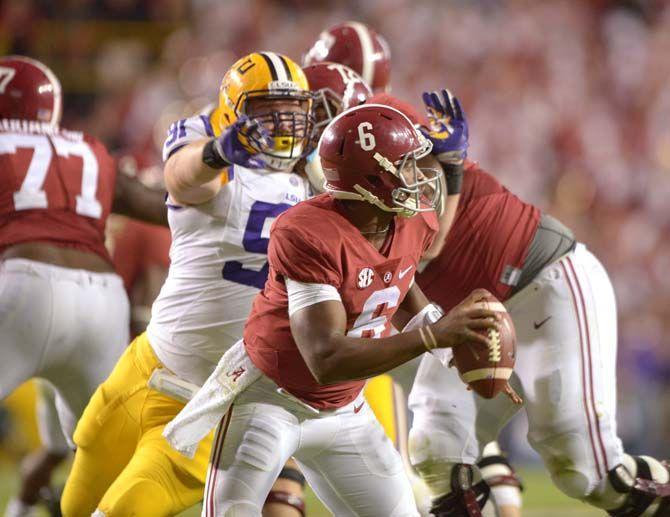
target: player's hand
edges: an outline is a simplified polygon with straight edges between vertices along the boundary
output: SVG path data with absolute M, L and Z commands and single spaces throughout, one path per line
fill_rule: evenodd
M 433 144 L 433 153 L 441 163 L 458 165 L 462 164 L 467 155 L 469 140 L 468 124 L 458 99 L 452 95 L 450 91 L 443 88 L 440 93 L 436 92 L 424 92 L 422 96 L 430 124 L 430 131 L 422 128 L 422 132 Z
M 462 343 L 469 342 L 479 343 L 487 347 L 492 346 L 488 337 L 488 332 L 481 333 L 481 331 L 495 330 L 500 331 L 501 317 L 497 311 L 482 308 L 478 303 L 490 293 L 483 289 L 477 289 L 458 305 L 453 308 L 442 318 L 430 326 L 439 348 L 447 348 L 457 346 Z
M 241 116 L 237 121 L 227 128 L 223 132 L 214 142 L 213 149 L 224 162 L 254 169 L 266 168 L 266 164 L 258 155 L 262 149 L 271 148 L 272 140 L 267 131 L 261 124 L 245 116 Z

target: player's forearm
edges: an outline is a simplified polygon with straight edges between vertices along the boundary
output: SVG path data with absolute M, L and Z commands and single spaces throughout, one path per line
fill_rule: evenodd
M 113 212 L 156 225 L 168 226 L 167 215 L 167 210 L 165 204 L 165 192 L 161 190 L 150 189 L 144 185 L 138 180 L 119 172 L 116 183 L 115 194 L 112 209 Z
M 219 177 L 222 170 L 215 169 L 205 164 L 202 159 L 204 145 L 208 142 L 207 138 L 189 144 L 178 150 L 167 160 L 164 171 L 166 187 L 172 199 L 176 202 L 184 204 L 200 204 L 210 200 L 216 195 L 220 187 Z
M 456 213 L 460 197 L 460 193 L 454 195 L 450 195 L 445 198 L 445 209 L 439 219 L 439 230 L 432 244 L 422 256 L 422 262 L 429 262 L 435 258 L 441 253 L 446 241 L 446 238 L 455 218 Z
M 321 350 L 328 350 L 312 361 L 306 360 L 310 370 L 320 384 L 328 384 L 350 380 L 365 379 L 384 373 L 424 353 L 426 349 L 418 330 L 380 339 L 366 338 L 354 338 L 343 335 L 333 335 Z

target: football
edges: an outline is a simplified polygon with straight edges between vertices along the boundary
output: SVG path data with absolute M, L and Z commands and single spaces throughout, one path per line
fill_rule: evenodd
M 453 348 L 454 363 L 457 368 L 462 380 L 481 396 L 488 399 L 493 398 L 505 388 L 514 368 L 516 352 L 516 335 L 513 322 L 504 305 L 497 299 L 491 295 L 478 302 L 482 307 L 499 312 L 502 316 L 500 332 L 493 330 L 488 331 L 492 346 L 488 347 L 479 343 L 465 342 Z

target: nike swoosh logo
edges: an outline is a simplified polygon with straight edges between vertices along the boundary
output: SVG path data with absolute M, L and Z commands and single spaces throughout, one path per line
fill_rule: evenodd
M 414 266 L 409 266 L 407 269 L 399 271 L 398 275 L 399 279 L 402 279 L 413 267 Z
M 537 324 L 535 321 L 533 324 L 535 329 L 537 330 L 538 329 L 545 324 L 548 320 L 552 318 L 552 316 L 549 316 Z
M 354 406 L 354 410 L 353 408 L 354 413 L 358 413 L 363 407 L 365 403 L 366 402 L 362 402 L 359 406 Z

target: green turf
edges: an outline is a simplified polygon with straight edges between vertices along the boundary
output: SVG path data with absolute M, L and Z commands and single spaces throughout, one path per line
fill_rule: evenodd
M 567 515 L 571 517 L 592 517 L 604 515 L 604 513 L 596 511 L 581 503 L 571 500 L 560 493 L 557 489 L 552 486 L 546 473 L 538 469 L 521 469 L 521 474 L 525 486 L 524 497 L 524 517 L 563 517 Z M 0 515 L 4 514 L 4 509 L 11 494 L 15 492 L 18 483 L 15 470 L 6 464 L 2 464 L 0 468 Z M 325 517 L 331 515 L 309 490 L 306 501 L 308 517 Z M 200 508 L 193 508 L 181 514 L 182 517 L 194 517 L 200 515 Z M 62 481 L 65 475 L 65 470 L 62 470 L 57 477 Z

